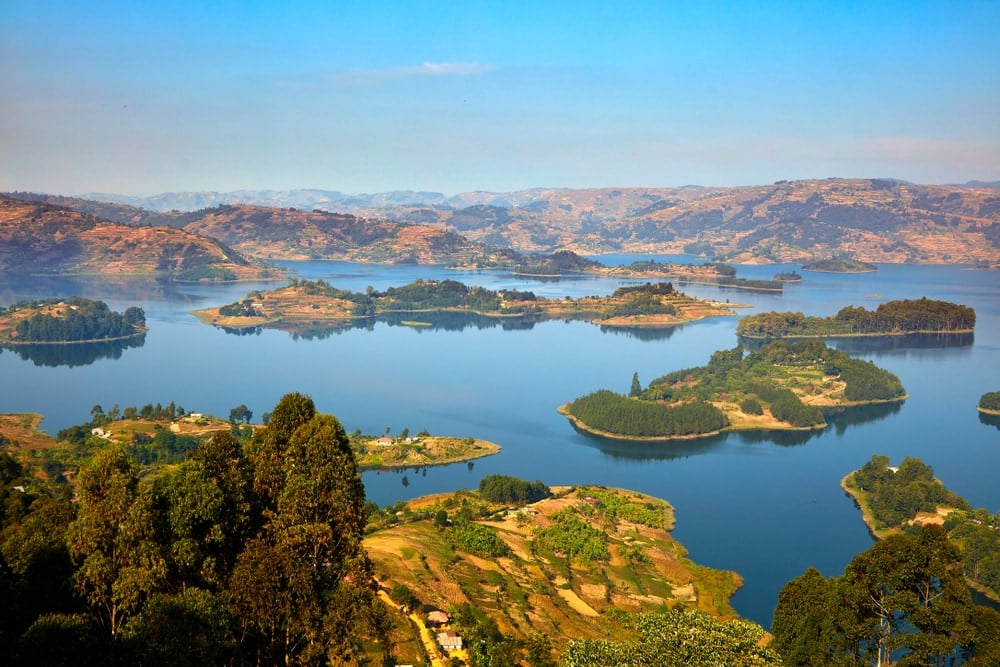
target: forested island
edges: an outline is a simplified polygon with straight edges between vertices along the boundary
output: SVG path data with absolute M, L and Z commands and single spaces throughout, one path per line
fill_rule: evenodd
M 847 306 L 831 317 L 806 316 L 799 312 L 769 312 L 746 316 L 739 320 L 736 331 L 739 336 L 755 339 L 866 336 L 896 336 L 912 334 L 966 333 L 974 331 L 976 314 L 973 308 L 948 302 L 923 298 L 914 300 L 896 300 L 882 303 L 873 312 L 861 307 Z
M 122 313 L 112 311 L 105 302 L 77 297 L 71 297 L 64 299 L 55 298 L 35 301 L 20 301 L 6 308 L 0 308 L 0 344 L 13 345 L 56 343 L 76 343 L 119 340 L 142 335 L 147 331 L 144 311 L 138 306 L 129 307 Z
M 870 362 L 853 358 L 816 340 L 792 342 L 775 341 L 745 355 L 742 347 L 715 352 L 706 366 L 679 370 L 653 380 L 644 390 L 636 372 L 628 395 L 602 389 L 561 406 L 560 410 L 581 430 L 605 437 L 629 440 L 666 440 L 709 436 L 725 430 L 820 429 L 827 425 L 824 413 L 864 404 L 898 402 L 907 398 L 899 378 Z
M 390 287 L 383 291 L 369 289 L 362 293 L 338 289 L 322 280 L 313 281 L 293 279 L 288 286 L 274 290 L 253 292 L 240 301 L 194 313 L 203 321 L 219 326 L 236 329 L 264 326 L 282 329 L 297 325 L 323 322 L 347 326 L 354 322 L 373 319 L 393 313 L 459 312 L 509 320 L 540 321 L 555 319 L 588 321 L 606 326 L 642 327 L 667 327 L 707 317 L 736 314 L 727 304 L 698 300 L 676 291 L 671 283 L 649 283 L 620 287 L 611 296 L 555 299 L 540 297 L 529 291 L 511 290 L 496 291 L 451 280 L 420 280 L 401 287 Z
M 1000 391 L 985 392 L 980 398 L 977 408 L 980 412 L 991 415 L 1000 415 Z
M 859 273 L 874 272 L 878 270 L 876 265 L 846 257 L 838 257 L 836 258 L 816 260 L 802 265 L 801 268 L 806 271 L 840 273 Z
M 774 645 L 788 664 L 891 664 L 961 664 L 986 666 L 1000 664 L 1000 614 L 994 608 L 974 603 L 969 587 L 1000 601 L 1000 515 L 973 508 L 962 498 L 947 490 L 934 476 L 932 468 L 919 459 L 907 458 L 893 467 L 886 456 L 874 455 L 866 464 L 843 479 L 841 485 L 856 502 L 877 543 L 851 560 L 841 577 L 825 577 L 812 567 L 781 589 L 772 627 Z

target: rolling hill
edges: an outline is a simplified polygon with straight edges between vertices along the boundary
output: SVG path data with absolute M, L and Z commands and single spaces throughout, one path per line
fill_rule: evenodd
M 106 220 L 65 208 L 21 200 L 0 194 L 0 271 L 47 274 L 153 275 L 179 280 L 233 280 L 278 277 L 280 273 L 242 256 L 216 240 L 171 227 L 131 226 Z

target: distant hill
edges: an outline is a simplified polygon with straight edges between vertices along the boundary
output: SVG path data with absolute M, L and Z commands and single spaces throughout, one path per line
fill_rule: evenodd
M 441 226 L 414 225 L 393 221 L 368 219 L 354 215 L 248 205 L 232 205 L 199 211 L 197 217 L 185 225 L 185 230 L 215 238 L 247 255 L 287 260 L 324 259 L 431 264 L 462 264 L 480 261 L 491 254 L 485 247 Z
M 129 226 L 49 204 L 24 201 L 0 194 L 0 271 L 54 274 L 152 275 L 181 280 L 222 280 L 255 279 L 278 274 L 255 261 L 248 260 L 216 240 L 171 227 Z
M 1000 265 L 1000 197 L 995 183 L 973 182 L 963 185 L 919 185 L 893 179 L 833 179 L 785 181 L 763 186 L 721 187 L 558 189 L 539 188 L 506 193 L 470 192 L 447 197 L 440 193 L 407 191 L 349 196 L 326 190 L 246 191 L 227 193 L 179 193 L 148 198 L 117 198 L 150 209 L 173 208 L 190 211 L 185 202 L 200 206 L 237 201 L 254 205 L 280 205 L 349 213 L 366 217 L 435 227 L 460 233 L 471 241 L 528 252 L 572 250 L 580 254 L 629 253 L 690 253 L 737 263 L 798 262 L 847 255 L 864 262 L 973 263 Z

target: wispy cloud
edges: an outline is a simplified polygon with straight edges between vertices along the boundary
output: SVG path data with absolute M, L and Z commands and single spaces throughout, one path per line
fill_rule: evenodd
M 375 83 L 388 80 L 427 77 L 475 76 L 498 70 L 496 65 L 473 63 L 445 63 L 425 62 L 418 65 L 387 68 L 368 68 L 340 70 L 331 74 L 329 78 L 331 82 L 343 84 L 360 85 Z

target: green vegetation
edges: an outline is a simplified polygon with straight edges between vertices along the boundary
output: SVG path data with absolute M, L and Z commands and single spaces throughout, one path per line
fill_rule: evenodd
M 615 437 L 666 438 L 703 435 L 748 424 L 755 428 L 816 428 L 826 425 L 822 406 L 834 409 L 869 402 L 902 400 L 906 393 L 897 377 L 867 361 L 855 359 L 818 341 L 783 342 L 774 341 L 745 356 L 742 347 L 715 352 L 705 367 L 679 370 L 653 380 L 645 390 L 636 392 L 637 374 L 633 375 L 633 387 L 628 397 L 603 389 L 577 399 L 560 409 L 582 428 Z M 762 416 L 767 412 L 772 419 L 766 422 L 747 420 L 748 416 Z
M 13 330 L 7 332 L 5 342 L 15 344 L 32 343 L 77 342 L 122 338 L 138 335 L 145 331 L 145 315 L 142 309 L 136 306 L 130 307 L 122 313 L 113 312 L 104 302 L 76 297 L 64 299 L 53 299 L 29 302 L 19 302 L 5 309 L 0 308 L 0 321 L 6 321 Z M 4 333 L 0 326 L 0 337 Z
M 990 412 L 1000 412 L 1000 391 L 989 392 L 984 393 L 979 400 L 978 407 L 981 411 Z
M 515 273 L 526 275 L 561 275 L 571 273 L 582 273 L 604 266 L 598 262 L 583 258 L 570 251 L 558 251 L 550 255 L 542 257 L 528 256 L 523 256 L 514 268 Z
M 608 433 L 646 438 L 664 438 L 702 434 L 718 431 L 728 425 L 725 415 L 716 407 L 706 402 L 685 403 L 673 406 L 651 401 L 632 399 L 604 389 L 576 399 L 566 407 L 569 414 L 587 427 Z
M 479 493 L 486 500 L 493 503 L 503 504 L 524 505 L 552 496 L 550 489 L 540 481 L 528 482 L 511 476 L 492 474 L 482 478 L 479 484 Z
M 873 272 L 878 270 L 876 265 L 845 257 L 839 257 L 837 258 L 818 260 L 802 265 L 802 269 L 808 271 L 842 273 L 852 273 Z
M 901 665 L 953 664 L 964 659 L 968 665 L 995 665 L 1000 657 L 1000 612 L 973 603 L 963 578 L 960 550 L 940 526 L 927 525 L 914 528 L 909 534 L 892 534 L 852 559 L 840 577 L 825 578 L 813 568 L 787 583 L 780 593 L 772 624 L 773 646 L 780 653 L 785 665 L 888 665 L 898 657 Z
M 360 659 L 380 661 L 387 653 L 385 606 L 374 597 L 371 565 L 360 542 L 365 521 L 364 492 L 344 430 L 334 417 L 317 413 L 310 397 L 288 393 L 273 410 L 268 424 L 244 444 L 227 431 L 216 432 L 185 459 L 148 482 L 140 480 L 138 464 L 123 445 L 106 444 L 83 466 L 76 480 L 76 502 L 71 503 L 66 485 L 49 485 L 23 469 L 7 452 L 0 453 L 0 584 L 5 603 L 0 611 L 0 635 L 8 664 L 134 664 L 167 665 L 353 664 Z
M 985 509 L 973 509 L 966 500 L 945 488 L 934 476 L 932 468 L 919 459 L 905 458 L 897 468 L 890 467 L 888 457 L 876 455 L 867 464 L 844 479 L 844 488 L 856 498 L 872 531 L 882 536 L 895 532 L 912 533 L 920 513 L 935 517 L 943 517 L 943 525 L 950 539 L 960 547 L 965 576 L 979 589 L 995 599 L 1000 600 L 1000 514 L 991 514 Z
M 624 623 L 634 638 L 626 641 L 586 640 L 570 642 L 559 663 L 564 667 L 637 667 L 647 665 L 736 665 L 750 667 L 778 666 L 783 663 L 775 650 L 764 646 L 765 635 L 760 626 L 741 620 L 724 621 L 698 611 L 671 610 L 664 613 L 645 613 L 627 617 Z
M 581 518 L 576 511 L 568 508 L 553 515 L 553 525 L 536 530 L 535 541 L 538 547 L 550 550 L 573 561 L 577 561 L 585 565 L 589 565 L 596 561 L 608 561 L 610 557 L 606 534 Z
M 768 312 L 741 318 L 737 326 L 737 334 L 749 338 L 768 338 L 844 336 L 863 335 L 867 336 L 898 335 L 910 333 L 950 333 L 971 331 L 975 326 L 976 316 L 973 308 L 946 302 L 923 298 L 915 300 L 903 300 L 891 301 L 880 304 L 875 311 L 869 311 L 862 307 L 845 307 L 832 317 L 808 317 L 796 312 Z

